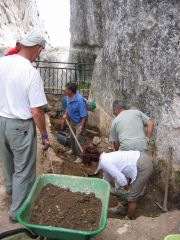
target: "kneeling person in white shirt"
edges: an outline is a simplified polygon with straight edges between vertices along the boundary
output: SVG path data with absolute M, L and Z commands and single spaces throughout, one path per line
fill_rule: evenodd
M 98 169 L 102 169 L 104 172 L 104 179 L 109 182 L 112 177 L 114 179 L 116 187 L 124 187 L 125 190 L 130 190 L 129 192 L 128 199 L 123 204 L 128 206 L 127 217 L 132 218 L 136 209 L 136 203 L 140 196 L 148 180 L 152 173 L 153 169 L 152 161 L 150 157 L 146 153 L 137 151 L 116 151 L 114 152 L 101 154 Z M 114 213 L 121 214 L 121 211 L 118 211 L 118 206 L 114 212 Z M 130 182 L 130 187 L 129 184 L 129 180 Z

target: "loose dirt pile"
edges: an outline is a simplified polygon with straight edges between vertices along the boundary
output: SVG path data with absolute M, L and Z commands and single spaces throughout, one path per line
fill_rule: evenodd
M 102 209 L 102 204 L 100 199 L 96 198 L 94 194 L 88 194 L 77 192 L 72 192 L 68 189 L 63 189 L 51 184 L 49 184 L 43 188 L 40 193 L 34 205 L 30 222 L 34 224 L 42 225 L 47 226 L 52 226 L 70 229 L 85 231 L 90 231 L 97 230 L 99 227 Z
M 157 217 L 162 213 L 160 209 L 156 206 L 155 202 L 157 201 L 163 203 L 164 193 L 164 185 L 161 189 L 159 186 L 159 170 L 155 169 L 154 173 L 147 184 L 145 195 L 142 198 L 138 203 L 138 206 L 135 217 L 144 216 L 153 217 Z M 65 147 L 57 142 L 58 143 L 53 145 L 53 149 L 57 156 L 64 160 L 64 165 L 57 163 L 53 163 L 53 169 L 56 174 L 61 174 L 79 176 L 87 177 L 89 173 L 90 174 L 94 173 L 97 168 L 98 163 L 94 162 L 90 165 L 84 164 L 78 164 L 74 163 L 75 157 L 74 155 L 70 155 L 66 153 L 69 148 Z M 108 138 L 101 136 L 98 128 L 90 126 L 88 128 L 98 133 L 97 135 L 101 141 L 98 146 L 99 150 L 106 152 L 113 151 L 112 145 L 109 143 Z M 51 124 L 51 131 L 57 139 L 57 133 L 60 128 L 60 116 L 57 116 L 57 112 L 56 114 L 49 115 Z M 180 209 L 179 200 L 179 196 L 177 192 L 177 197 L 172 198 L 169 194 L 168 204 L 168 208 L 170 211 L 176 209 Z M 111 195 L 110 200 L 110 207 L 115 207 L 118 203 L 120 199 L 117 197 Z M 87 132 L 87 142 L 92 143 L 94 135 Z M 109 217 L 124 218 L 119 216 L 109 215 Z M 152 147 L 149 152 L 151 156 L 154 150 Z M 102 178 L 102 173 L 97 177 Z M 68 128 L 66 130 L 68 133 Z

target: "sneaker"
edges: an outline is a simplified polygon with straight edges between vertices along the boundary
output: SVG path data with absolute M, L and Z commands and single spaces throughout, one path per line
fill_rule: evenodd
M 77 157 L 75 161 L 73 161 L 77 164 L 78 164 L 82 163 L 82 159 L 78 157 Z
M 66 154 L 72 155 L 73 153 L 72 149 L 71 149 L 67 151 Z
M 110 193 L 113 195 L 117 196 L 121 196 L 122 194 L 123 188 L 111 188 Z

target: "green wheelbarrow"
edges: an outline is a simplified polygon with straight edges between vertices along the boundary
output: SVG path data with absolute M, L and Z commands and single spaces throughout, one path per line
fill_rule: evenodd
M 109 202 L 110 190 L 110 185 L 103 180 L 94 178 L 89 178 L 72 176 L 49 174 L 45 174 L 38 177 L 30 193 L 20 209 L 17 218 L 20 224 L 24 225 L 24 228 L 17 229 L 2 233 L 0 233 L 0 239 L 11 236 L 18 233 L 24 232 L 30 237 L 35 239 L 39 237 L 42 239 L 47 238 L 51 239 L 68 240 L 88 240 L 95 236 L 101 232 L 106 228 Z M 94 193 L 97 198 L 101 199 L 102 205 L 102 210 L 100 222 L 99 227 L 96 231 L 81 231 L 70 229 L 61 228 L 50 226 L 45 226 L 32 224 L 29 222 L 31 217 L 31 212 L 33 204 L 41 190 L 45 186 L 50 183 L 63 188 L 69 188 L 71 191 L 76 192 Z
M 171 234 L 173 235 L 169 235 L 164 238 L 164 240 L 180 240 L 180 234 Z

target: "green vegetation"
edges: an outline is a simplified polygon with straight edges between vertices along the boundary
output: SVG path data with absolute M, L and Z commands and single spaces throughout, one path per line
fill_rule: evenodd
M 75 61 L 79 64 L 85 63 L 88 64 L 94 64 L 96 57 L 96 55 L 88 53 L 80 52 L 78 52 L 75 56 Z
M 94 61 L 95 63 L 96 56 L 91 54 L 82 52 L 78 52 L 75 56 L 76 68 L 77 68 L 78 78 L 80 81 L 84 81 L 88 80 L 92 78 L 93 67 Z
M 89 82 L 83 82 L 83 81 L 79 83 L 79 89 L 90 89 L 91 85 L 91 83 Z
M 82 58 L 80 53 L 77 53 L 76 59 L 77 63 L 77 69 L 80 77 L 80 81 L 82 79 L 83 71 L 83 67 L 82 62 L 83 64 L 83 58 Z

